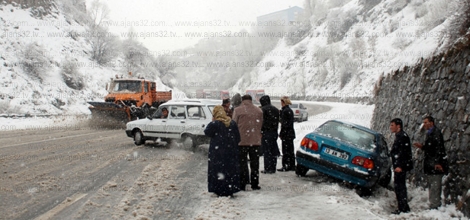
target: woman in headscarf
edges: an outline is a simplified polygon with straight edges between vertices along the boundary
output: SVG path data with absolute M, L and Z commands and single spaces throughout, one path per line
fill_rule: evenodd
M 204 131 L 206 136 L 211 137 L 208 156 L 208 191 L 216 194 L 219 196 L 231 196 L 240 190 L 239 163 L 239 151 L 238 144 L 240 141 L 240 135 L 237 124 L 228 117 L 225 112 L 223 107 L 219 105 L 214 107 L 212 121 L 207 126 Z

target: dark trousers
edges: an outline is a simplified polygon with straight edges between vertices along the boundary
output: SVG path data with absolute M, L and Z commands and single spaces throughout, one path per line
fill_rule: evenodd
M 276 170 L 277 160 L 278 155 L 279 157 L 279 151 L 277 141 L 278 136 L 277 131 L 265 131 L 263 132 L 262 141 L 262 145 L 264 160 L 264 170 L 267 172 L 273 172 L 273 174 Z
M 282 139 L 282 155 L 283 153 L 282 160 L 282 166 L 288 169 L 295 169 L 295 162 L 294 145 L 293 140 L 295 139 L 289 139 L 291 138 L 287 139 Z
M 398 204 L 398 210 L 401 212 L 409 212 L 410 210 L 407 200 L 406 178 L 406 172 L 401 171 L 403 172 L 397 173 L 396 171 L 394 174 L 394 184 L 395 192 Z
M 259 185 L 259 152 L 260 146 L 240 146 L 240 185 L 242 190 L 244 190 L 246 185 L 250 182 L 248 178 L 249 174 L 248 165 L 248 156 L 249 158 L 251 174 L 250 177 L 251 177 L 251 187 L 258 187 Z

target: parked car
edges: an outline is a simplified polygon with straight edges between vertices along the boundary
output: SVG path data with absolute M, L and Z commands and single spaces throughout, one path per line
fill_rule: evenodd
M 293 110 L 294 114 L 294 120 L 299 121 L 297 122 L 306 121 L 308 120 L 308 114 L 307 109 L 302 103 L 293 101 L 290 107 Z
M 353 184 L 359 186 L 360 192 L 369 192 L 377 183 L 383 186 L 387 186 L 391 178 L 391 167 L 392 165 L 386 141 L 382 134 L 362 126 L 336 120 L 329 120 L 317 128 L 315 131 L 308 134 L 302 139 L 300 146 L 296 153 L 297 166 L 296 167 L 296 174 L 304 177 L 310 168 L 333 177 Z
M 146 118 L 129 122 L 126 125 L 126 132 L 127 136 L 133 138 L 135 144 L 140 145 L 144 144 L 146 140 L 155 140 L 160 139 L 167 142 L 173 140 L 182 141 L 185 146 L 190 147 L 195 147 L 200 144 L 209 143 L 209 138 L 206 137 L 204 133 L 205 126 L 212 121 L 212 111 L 215 105 L 219 105 L 222 104 L 209 101 L 195 100 L 186 100 L 182 101 L 174 100 L 160 105 L 153 115 Z M 165 107 L 169 113 L 167 118 L 162 118 L 162 111 Z

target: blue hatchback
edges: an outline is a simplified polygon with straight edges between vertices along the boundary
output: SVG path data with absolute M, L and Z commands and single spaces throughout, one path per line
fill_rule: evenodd
M 378 183 L 383 186 L 387 186 L 391 178 L 391 161 L 386 141 L 382 134 L 362 126 L 336 120 L 330 120 L 318 127 L 315 131 L 308 134 L 302 139 L 300 148 L 296 153 L 297 166 L 296 169 L 296 175 L 305 176 L 309 169 L 315 170 L 341 180 L 357 185 L 364 189 L 370 189 Z

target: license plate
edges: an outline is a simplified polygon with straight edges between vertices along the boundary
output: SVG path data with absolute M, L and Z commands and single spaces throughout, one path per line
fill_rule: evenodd
M 349 156 L 347 153 L 340 152 L 326 147 L 324 148 L 324 152 L 328 154 L 342 159 L 347 160 Z

